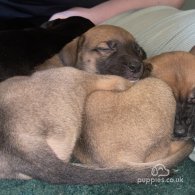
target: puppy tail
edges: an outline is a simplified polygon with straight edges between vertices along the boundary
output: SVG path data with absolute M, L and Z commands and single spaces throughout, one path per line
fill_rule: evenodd
M 140 183 L 141 179 L 148 178 L 159 178 L 159 175 L 155 173 L 154 167 L 156 168 L 157 165 L 162 164 L 167 169 L 171 168 L 176 164 L 183 160 L 192 151 L 193 147 L 192 142 L 187 142 L 181 149 L 167 157 L 167 158 L 150 163 L 133 163 L 130 167 L 123 169 L 112 169 L 92 167 L 84 166 L 80 164 L 69 163 L 65 163 L 57 158 L 54 153 L 50 153 L 42 151 L 42 152 L 30 154 L 28 159 L 24 160 L 15 156 L 12 160 L 15 171 L 19 173 L 22 173 L 36 179 L 40 179 L 51 183 L 60 184 L 60 183 L 67 184 L 90 184 L 113 183 Z M 161 175 L 161 176 L 166 177 L 170 175 Z
M 17 160 L 17 172 L 20 173 L 24 174 L 31 177 L 32 178 L 37 179 L 51 183 L 56 184 L 70 184 L 68 185 L 77 184 L 82 184 L 89 185 L 93 184 L 112 183 L 136 183 L 138 178 L 141 176 L 144 177 L 148 177 L 148 176 L 151 172 L 150 168 L 135 171 L 133 168 L 123 169 L 108 169 L 83 166 L 80 164 L 70 164 L 57 161 L 53 164 L 48 167 L 42 166 L 43 165 L 41 161 L 39 166 L 30 163 L 26 161 L 22 161 L 21 159 Z

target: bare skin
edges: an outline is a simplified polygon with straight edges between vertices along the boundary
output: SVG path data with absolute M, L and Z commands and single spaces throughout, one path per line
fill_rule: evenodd
M 81 16 L 91 20 L 94 24 L 99 24 L 110 18 L 115 16 L 121 13 L 125 12 L 129 10 L 133 10 L 140 9 L 153 6 L 164 5 L 171 6 L 176 8 L 180 8 L 186 0 L 146 0 L 139 0 L 141 1 L 133 0 L 119 0 L 121 1 L 115 0 L 110 0 L 105 2 L 91 8 L 75 7 L 65 11 L 54 14 L 50 19 L 50 20 L 54 20 L 60 18 L 67 18 L 73 16 Z

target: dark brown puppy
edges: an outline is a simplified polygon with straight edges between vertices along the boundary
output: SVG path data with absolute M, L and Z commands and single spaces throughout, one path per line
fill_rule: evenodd
M 110 25 L 100 25 L 95 27 L 94 27 L 89 30 L 81 36 L 75 39 L 64 47 L 58 54 L 51 58 L 43 64 L 36 68 L 38 69 L 42 69 L 54 67 L 68 66 L 72 66 L 82 70 L 92 73 L 104 74 L 117 75 L 124 77 L 131 80 L 136 80 L 140 78 L 143 74 L 143 61 L 146 57 L 144 50 L 137 44 L 133 36 L 127 31 L 119 27 L 114 26 Z
M 166 82 L 172 88 L 175 97 L 177 101 L 177 107 L 174 132 L 175 136 L 182 137 L 195 137 L 195 54 L 195 48 L 191 48 L 193 49 L 189 52 L 183 52 L 179 51 L 173 52 L 168 52 L 151 58 L 146 61 L 152 64 L 152 70 L 151 75 L 155 77 L 159 78 Z

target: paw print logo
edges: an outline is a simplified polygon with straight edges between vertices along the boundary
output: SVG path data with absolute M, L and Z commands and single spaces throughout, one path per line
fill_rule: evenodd
M 170 170 L 166 168 L 163 164 L 158 164 L 154 166 L 151 171 L 151 175 L 156 177 L 156 176 L 160 177 L 164 177 L 169 176 L 170 172 Z

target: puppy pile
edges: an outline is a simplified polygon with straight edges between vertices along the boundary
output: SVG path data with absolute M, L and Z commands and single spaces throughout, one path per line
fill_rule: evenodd
M 195 95 L 194 68 L 189 69 L 195 61 L 195 57 L 192 53 L 182 52 L 165 53 L 147 60 L 144 51 L 136 42 L 130 33 L 116 26 L 102 25 L 93 28 L 63 47 L 60 52 L 36 67 L 36 72 L 30 76 L 19 76 L 8 79 L 0 83 L 0 140 L 1 146 L 0 153 L 0 179 L 27 179 L 34 178 L 53 183 L 80 184 L 93 184 L 119 182 L 137 182 L 139 178 L 159 177 L 151 173 L 153 168 L 160 164 L 169 169 L 176 165 L 191 153 L 194 145 L 190 138 L 195 135 L 193 126 L 194 117 L 182 106 L 187 104 L 190 111 L 193 106 Z M 191 122 L 185 122 L 185 126 L 181 125 L 186 118 L 180 113 L 185 113 Z M 71 163 L 70 160 L 73 155 L 80 163 Z M 173 134 L 180 137 L 188 137 L 188 139 L 176 139 Z M 150 78 L 143 78 L 149 75 L 151 69 L 151 74 Z M 145 79 L 137 82 L 141 78 Z

